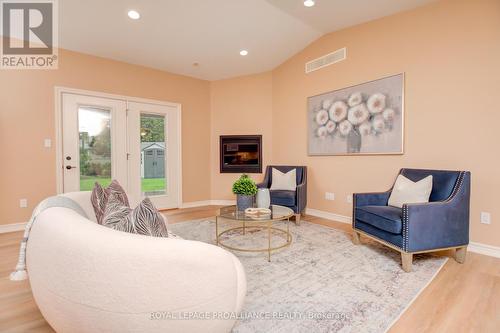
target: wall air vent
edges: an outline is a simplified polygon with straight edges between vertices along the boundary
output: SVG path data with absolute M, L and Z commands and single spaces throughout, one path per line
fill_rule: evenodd
M 328 66 L 346 59 L 347 53 L 347 48 L 345 47 L 328 54 L 308 62 L 305 65 L 305 73 L 309 73 L 320 69 L 324 67 Z

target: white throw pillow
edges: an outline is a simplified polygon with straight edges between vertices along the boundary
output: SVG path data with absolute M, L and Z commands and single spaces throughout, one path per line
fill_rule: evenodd
M 295 168 L 286 173 L 284 173 L 272 167 L 272 182 L 270 190 L 282 190 L 295 191 L 297 186 L 296 179 L 296 170 Z
M 400 174 L 397 178 L 387 205 L 402 208 L 403 204 L 416 203 L 424 203 L 429 202 L 429 198 L 432 191 L 433 178 L 431 174 L 417 182 L 414 182 L 407 178 Z

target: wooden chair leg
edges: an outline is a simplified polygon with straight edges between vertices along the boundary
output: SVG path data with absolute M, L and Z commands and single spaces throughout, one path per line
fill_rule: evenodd
M 401 252 L 402 268 L 405 272 L 411 272 L 412 266 L 413 254 L 411 253 Z
M 455 251 L 455 259 L 458 263 L 462 264 L 465 262 L 467 250 L 467 246 L 463 246 L 465 247 L 456 248 Z
M 299 214 L 295 214 L 295 221 L 296 225 L 300 225 L 301 216 L 300 212 Z
M 360 234 L 354 230 L 352 232 L 352 240 L 353 244 L 358 245 L 361 243 L 360 240 Z

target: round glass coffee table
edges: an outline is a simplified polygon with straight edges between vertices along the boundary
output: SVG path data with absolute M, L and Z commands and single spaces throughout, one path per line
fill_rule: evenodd
M 227 249 L 232 250 L 246 252 L 268 252 L 268 261 L 271 261 L 271 252 L 289 246 L 292 241 L 292 236 L 289 230 L 289 225 L 290 219 L 294 214 L 293 210 L 284 206 L 274 205 L 270 206 L 271 214 L 248 215 L 243 211 L 238 211 L 235 205 L 224 207 L 220 209 L 219 213 L 216 217 L 216 244 Z M 225 235 L 232 231 L 239 230 L 244 236 L 248 229 L 267 230 L 268 246 L 265 248 L 253 249 L 236 247 L 228 245 L 221 241 L 221 236 Z M 232 223 L 238 225 L 222 231 L 219 231 L 220 218 Z M 273 245 L 271 241 L 273 234 L 283 238 L 284 242 L 278 245 Z M 272 224 L 279 221 L 286 221 L 286 229 L 278 228 Z

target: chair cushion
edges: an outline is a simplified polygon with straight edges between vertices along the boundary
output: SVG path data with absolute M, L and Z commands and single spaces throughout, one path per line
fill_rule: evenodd
M 382 230 L 395 234 L 401 234 L 402 230 L 402 209 L 394 207 L 388 206 L 362 206 L 356 208 L 356 219 L 365 223 L 373 226 Z
M 394 234 L 383 230 L 366 223 L 362 222 L 357 219 L 355 223 L 355 228 L 364 232 L 379 239 L 383 240 L 392 244 L 400 248 L 403 248 L 403 238 L 402 234 Z
M 273 204 L 291 207 L 296 205 L 296 193 L 295 191 L 279 190 L 271 190 L 270 192 L 271 200 L 271 204 Z

